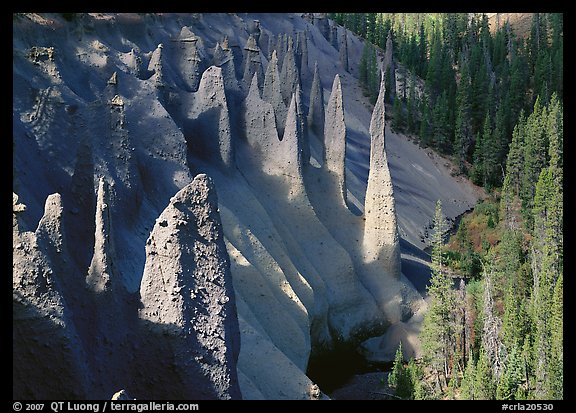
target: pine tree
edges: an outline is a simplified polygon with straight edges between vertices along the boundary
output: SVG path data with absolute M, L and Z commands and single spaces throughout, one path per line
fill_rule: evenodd
M 431 118 L 429 106 L 429 100 L 425 94 L 421 102 L 421 118 L 419 134 L 420 139 L 426 148 L 431 142 L 432 138 Z
M 455 138 L 455 149 L 456 161 L 459 168 L 460 172 L 465 172 L 464 167 L 464 162 L 469 160 L 468 156 L 473 140 L 473 134 L 471 120 L 471 106 L 470 102 L 471 98 L 470 94 L 471 92 L 470 78 L 467 61 L 463 61 L 461 65 L 461 77 L 456 99 L 456 115 Z M 483 167 L 479 164 L 475 163 L 475 167 L 480 168 L 483 172 Z
M 395 355 L 392 371 L 388 374 L 388 386 L 395 388 L 398 386 L 399 379 L 402 374 L 404 369 L 403 364 L 402 343 L 400 342 Z
M 558 280 L 562 281 L 563 265 L 563 207 L 562 178 L 561 160 L 562 122 L 559 106 L 554 102 L 550 109 L 554 114 L 548 117 L 544 127 L 549 145 L 550 165 L 541 171 L 535 190 L 533 213 L 534 227 L 531 255 L 532 269 L 534 276 L 533 301 L 533 317 L 535 328 L 534 353 L 536 383 L 535 384 L 535 396 L 541 398 L 560 398 L 563 393 L 562 383 L 560 379 L 563 375 L 562 369 L 553 358 L 559 358 L 559 351 L 562 347 L 561 340 L 561 318 L 554 321 L 554 316 L 558 317 L 562 303 L 562 286 L 557 288 Z
M 494 276 L 492 266 L 493 258 L 491 254 L 487 257 L 491 262 L 488 267 L 484 266 L 483 277 L 484 288 L 483 297 L 483 315 L 482 346 L 486 360 L 491 370 L 491 377 L 496 381 L 500 378 L 503 362 L 502 355 L 505 350 L 501 340 L 501 330 L 502 322 L 495 312 L 494 305 L 494 293 L 493 280 Z
M 465 372 L 464 372 L 460 388 L 460 398 L 464 400 L 473 400 L 476 398 L 475 393 L 475 382 L 476 372 L 474 360 L 471 353 L 469 353 L 468 361 L 467 362 Z
M 511 349 L 506 358 L 504 370 L 502 375 L 498 383 L 496 391 L 496 399 L 501 400 L 511 400 L 515 399 L 517 393 L 520 385 L 523 379 L 523 371 L 522 360 L 516 346 L 511 348 Z
M 540 99 L 537 97 L 533 111 L 528 117 L 526 122 L 525 131 L 524 159 L 523 172 L 523 180 L 521 190 L 521 196 L 525 207 L 527 211 L 531 210 L 534 204 L 535 188 L 534 183 L 537 182 L 541 171 L 547 164 L 548 146 L 546 130 L 546 108 L 540 104 Z
M 408 90 L 407 109 L 407 114 L 406 118 L 407 128 L 408 133 L 413 133 L 416 129 L 416 91 L 415 93 L 416 86 L 416 82 L 414 74 L 410 73 L 409 81 L 408 85 L 409 91 Z
M 388 377 L 388 382 L 389 386 L 395 388 L 395 392 L 397 396 L 403 399 L 410 399 L 414 398 L 414 387 L 412 374 L 408 369 L 404 367 L 403 362 L 402 344 L 401 341 L 396 352 L 392 371 Z
M 495 398 L 495 390 L 494 381 L 492 373 L 492 369 L 485 350 L 484 347 L 481 347 L 476 369 L 474 384 L 474 398 L 478 400 L 490 400 Z
M 442 253 L 443 238 L 447 225 L 443 214 L 440 200 L 437 200 L 433 225 L 432 250 L 432 260 L 431 264 L 432 274 L 428 288 L 430 299 L 429 307 L 424 319 L 421 335 L 424 359 L 434 372 L 437 384 L 441 390 L 446 387 L 452 371 L 450 363 L 453 354 L 454 344 L 455 318 L 455 295 L 452 289 L 452 281 L 446 270 Z

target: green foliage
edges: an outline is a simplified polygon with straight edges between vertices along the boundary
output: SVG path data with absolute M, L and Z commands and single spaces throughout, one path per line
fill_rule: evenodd
M 394 99 L 393 108 L 392 128 L 398 132 L 402 131 L 404 127 L 404 122 L 403 105 L 400 96 L 396 95 Z
M 360 83 L 363 88 L 365 96 L 369 97 L 371 104 L 375 103 L 379 92 L 380 74 L 377 64 L 376 50 L 371 43 L 366 42 L 364 46 L 360 62 L 359 63 L 359 79 Z
M 484 14 L 452 13 L 332 13 L 332 18 L 384 50 L 388 31 L 392 31 L 396 59 L 412 74 L 426 81 L 425 94 L 428 104 L 417 104 L 404 95 L 406 111 L 395 111 L 405 119 L 397 120 L 396 130 L 404 124 L 409 132 L 418 132 L 423 144 L 429 145 L 446 154 L 452 155 L 461 173 L 468 174 L 476 182 L 491 189 L 503 186 L 506 171 L 505 162 L 514 127 L 519 123 L 522 110 L 531 110 L 539 96 L 541 106 L 550 103 L 555 93 L 560 101 L 563 95 L 563 13 L 535 13 L 528 41 L 517 38 L 510 24 L 505 24 L 492 33 L 488 29 L 488 17 Z M 522 171 L 522 179 L 535 183 L 543 164 L 529 160 L 526 171 Z M 531 209 L 530 193 L 524 191 L 522 196 L 526 208 Z M 531 142 L 525 149 L 533 154 L 539 142 Z M 485 134 L 485 119 L 489 117 L 490 133 Z M 392 88 L 387 88 L 387 101 L 391 103 Z M 374 92 L 366 92 L 373 100 L 378 88 L 377 84 Z M 516 185 L 516 176 L 510 184 Z M 466 165 L 472 162 L 471 168 Z
M 412 86 L 414 74 L 425 81 L 424 93 L 418 99 L 409 86 L 407 95 L 395 98 L 392 87 L 393 73 L 386 73 L 387 91 L 386 101 L 392 104 L 392 128 L 419 134 L 421 143 L 453 157 L 461 173 L 467 174 L 478 184 L 490 189 L 498 202 L 481 202 L 469 219 L 462 219 L 458 233 L 446 248 L 434 232 L 429 310 L 424 319 L 421 335 L 425 368 L 432 373 L 434 383 L 427 382 L 422 375 L 412 381 L 414 398 L 449 397 L 458 395 L 466 399 L 497 398 L 501 399 L 562 398 L 563 392 L 563 13 L 534 13 L 528 39 L 518 38 L 508 22 L 490 34 L 486 15 L 458 13 L 335 13 L 337 19 L 382 49 L 391 29 L 397 67 L 406 68 L 406 84 Z M 375 59 L 367 47 L 361 62 L 360 78 L 369 97 Z M 467 278 L 465 299 L 455 297 L 452 282 L 446 271 L 446 265 Z M 489 262 L 493 287 L 488 287 L 480 269 L 482 261 Z M 492 288 L 489 311 L 484 304 L 487 288 Z M 436 218 L 434 226 L 443 224 Z
M 438 380 L 446 385 L 452 370 L 450 363 L 453 354 L 455 331 L 455 316 L 456 300 L 455 293 L 452 289 L 452 279 L 446 271 L 442 250 L 444 233 L 447 225 L 443 214 L 440 200 L 437 200 L 433 224 L 432 247 L 432 261 L 431 265 L 432 273 L 428 290 L 430 301 L 428 311 L 425 315 L 421 333 L 424 359 L 433 370 Z
M 475 373 L 474 384 L 474 399 L 479 400 L 490 400 L 495 398 L 495 389 L 492 371 L 486 352 L 483 347 L 481 347 Z
M 508 354 L 506 358 L 503 372 L 496 389 L 496 399 L 501 400 L 511 400 L 515 399 L 524 377 L 523 372 L 523 365 L 520 353 L 516 346 L 513 346 Z
M 390 387 L 394 388 L 397 396 L 403 399 L 414 399 L 414 379 L 415 371 L 407 369 L 403 364 L 402 344 L 401 341 L 395 354 L 395 358 L 392 371 L 388 376 L 388 383 Z
M 475 400 L 475 380 L 476 374 L 475 363 L 471 353 L 470 353 L 463 376 L 460 387 L 460 399 L 465 400 Z

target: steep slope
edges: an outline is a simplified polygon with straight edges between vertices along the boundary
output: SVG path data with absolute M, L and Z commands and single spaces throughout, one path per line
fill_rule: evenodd
M 415 145 L 390 132 L 383 120 L 383 103 L 374 110 L 364 105 L 355 75 L 362 41 L 321 15 L 243 14 L 81 14 L 69 22 L 58 15 L 30 15 L 15 17 L 13 33 L 13 84 L 14 200 L 14 292 L 15 343 L 20 347 L 13 372 L 15 397 L 110 397 L 122 387 L 135 398 L 290 398 L 321 398 L 318 388 L 305 374 L 310 360 L 343 346 L 354 348 L 369 337 L 380 336 L 407 322 L 426 307 L 422 297 L 402 272 L 400 251 L 402 238 L 419 247 L 437 197 L 450 206 L 447 216 L 457 216 L 477 199 Z M 48 327 L 34 328 L 45 312 L 65 328 L 49 334 L 59 345 L 50 347 L 66 371 L 55 386 L 44 387 L 45 376 L 30 376 L 31 356 Z M 47 290 L 33 275 L 40 272 L 56 279 Z M 79 389 L 72 396 L 58 392 L 69 387 Z

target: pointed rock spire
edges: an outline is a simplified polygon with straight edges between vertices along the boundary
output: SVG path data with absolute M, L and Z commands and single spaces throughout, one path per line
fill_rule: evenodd
M 363 244 L 364 262 L 369 263 L 377 261 L 384 269 L 389 276 L 399 279 L 401 271 L 401 262 L 393 186 L 388 165 L 385 147 L 385 107 L 384 103 L 385 87 L 385 77 L 382 76 L 379 94 L 372 116 L 370 126 L 371 143 L 369 175 L 365 199 L 365 226 Z
M 282 98 L 280 79 L 280 75 L 278 69 L 278 59 L 276 51 L 274 51 L 271 59 L 268 65 L 265 76 L 262 97 L 262 99 L 272 104 L 275 113 L 276 125 L 279 136 L 282 136 L 285 122 L 287 109 Z
M 331 95 L 326 109 L 325 118 L 324 138 L 325 146 L 325 168 L 333 173 L 337 176 L 338 180 L 339 191 L 342 195 L 342 199 L 345 206 L 347 197 L 346 189 L 345 170 L 346 144 L 346 128 L 344 118 L 344 113 L 341 84 L 340 79 L 337 73 L 333 82 Z
M 118 94 L 118 78 L 117 73 L 118 72 L 114 71 L 111 77 L 108 79 L 107 84 L 105 88 L 103 93 L 105 101 L 109 102 L 109 101 L 113 100 L 111 99 Z
M 236 365 L 240 346 L 238 321 L 228 253 L 225 246 L 215 186 L 208 176 L 201 174 L 172 197 L 169 204 L 157 219 L 146 245 L 146 260 L 140 290 L 142 305 L 139 318 L 149 322 L 144 326 L 152 334 L 151 341 L 168 340 L 173 353 L 169 358 L 173 363 L 162 363 L 164 355 L 154 354 L 159 359 L 154 362 L 160 382 L 166 379 L 179 390 L 176 394 L 185 394 L 191 398 L 241 399 L 236 370 Z
M 349 67 L 348 57 L 347 36 L 347 29 L 345 28 L 344 27 L 342 31 L 343 33 L 339 50 L 340 63 L 345 71 L 348 71 Z
M 387 37 L 385 54 L 382 71 L 383 71 L 383 78 L 387 70 L 389 69 L 390 77 L 391 90 L 389 91 L 390 97 L 394 97 L 396 94 L 396 80 L 394 59 L 393 46 L 392 33 L 392 29 L 388 33 Z
M 274 44 L 273 35 L 271 34 L 268 38 L 267 56 L 266 56 L 268 60 L 270 60 L 274 49 Z
M 307 120 L 308 126 L 321 140 L 324 135 L 324 123 L 325 119 L 324 102 L 324 96 L 319 73 L 318 62 L 315 62 L 314 75 L 310 95 L 309 110 Z
M 200 52 L 199 47 L 200 38 L 193 33 L 188 27 L 183 26 L 177 38 L 173 39 L 171 51 L 173 51 L 175 64 L 187 88 L 191 91 L 196 91 L 202 74 L 206 67 L 206 64 Z
M 302 182 L 302 166 L 303 162 L 302 149 L 302 140 L 297 111 L 296 94 L 293 93 L 287 115 L 283 140 L 279 144 L 280 151 L 277 155 L 277 159 L 281 160 L 286 164 L 285 169 L 288 175 Z
M 254 74 L 257 74 L 259 83 L 261 83 L 264 77 L 262 65 L 260 55 L 260 50 L 257 45 L 256 41 L 252 35 L 250 35 L 244 48 L 244 62 L 243 81 L 246 89 L 247 89 L 252 79 Z
M 330 33 L 329 37 L 331 45 L 337 50 L 339 50 L 341 46 L 339 43 L 338 34 L 338 30 L 337 26 L 334 24 L 330 26 Z
M 47 247 L 53 253 L 62 253 L 64 233 L 62 222 L 62 215 L 63 211 L 62 202 L 60 194 L 56 193 L 48 196 L 45 203 L 44 215 L 40 219 L 36 233 L 36 235 L 40 243 L 45 242 Z
M 234 154 L 228 106 L 224 88 L 224 81 L 221 68 L 212 65 L 203 74 L 197 91 L 194 95 L 194 99 L 190 113 L 188 114 L 189 122 L 188 126 L 190 131 L 194 131 L 197 139 L 202 140 L 202 151 L 196 154 L 206 159 L 221 163 L 223 167 L 228 168 L 232 166 L 234 161 Z M 211 116 L 204 116 L 207 112 Z
M 235 93 L 239 92 L 239 87 L 235 72 L 235 63 L 233 54 L 231 50 L 228 46 L 224 47 L 219 43 L 217 43 L 213 55 L 213 65 L 222 68 L 222 75 L 224 80 L 225 90 Z M 227 44 L 227 38 L 225 40 Z
M 296 37 L 296 60 L 300 75 L 301 79 L 308 75 L 308 59 L 307 36 L 307 27 L 306 30 L 297 32 Z
M 277 35 L 277 39 L 276 44 L 274 49 L 276 52 L 278 63 L 279 66 L 282 63 L 284 56 L 285 51 L 283 47 L 283 35 L 284 34 L 280 33 Z
M 297 87 L 300 83 L 300 75 L 296 63 L 294 52 L 292 37 L 290 37 L 288 43 L 288 48 L 286 52 L 282 66 L 282 70 L 280 74 L 280 82 L 282 97 L 285 104 L 289 104 L 291 97 L 296 91 Z
M 56 397 L 83 399 L 90 397 L 88 371 L 83 352 L 68 303 L 65 299 L 59 277 L 63 275 L 60 268 L 54 266 L 51 241 L 58 242 L 55 232 L 60 222 L 61 212 L 58 195 L 51 195 L 46 203 L 46 208 L 36 233 L 28 231 L 20 232 L 17 227 L 13 234 L 13 327 L 13 362 L 14 394 L 41 399 Z M 20 212 L 23 207 L 13 195 L 13 213 Z M 82 290 L 71 290 L 69 293 L 81 296 Z M 39 388 L 30 385 L 34 383 L 43 383 Z
M 88 272 L 86 279 L 87 284 L 90 289 L 98 293 L 111 291 L 114 281 L 114 266 L 113 262 L 114 252 L 114 247 L 111 230 L 110 192 L 109 191 L 108 183 L 101 177 L 99 181 L 97 197 L 95 224 L 96 222 L 94 253 Z
M 248 22 L 247 23 L 247 30 L 250 35 L 250 36 L 254 38 L 256 43 L 257 44 L 260 38 L 261 32 L 261 28 L 260 21 L 256 19 L 253 20 Z
M 249 92 L 244 104 L 244 126 L 247 140 L 249 144 L 254 150 L 249 153 L 257 157 L 256 153 L 262 154 L 258 161 L 265 165 L 269 156 L 272 152 L 271 147 L 275 142 L 279 142 L 274 110 L 271 104 L 261 99 L 258 87 L 256 73 L 253 77 Z
M 165 82 L 163 74 L 163 65 L 162 61 L 163 49 L 163 45 L 161 42 L 154 51 L 152 55 L 147 68 L 149 72 L 152 72 L 152 79 L 156 87 L 161 87 L 165 86 Z
M 306 117 L 304 111 L 304 107 L 302 99 L 302 91 L 299 83 L 295 92 L 296 108 L 298 122 L 300 142 L 302 143 L 300 145 L 302 152 L 303 165 L 308 165 L 310 158 L 310 146 L 308 136 L 308 129 L 306 123 Z

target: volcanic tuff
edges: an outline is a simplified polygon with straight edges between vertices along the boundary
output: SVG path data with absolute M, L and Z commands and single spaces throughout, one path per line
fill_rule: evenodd
M 325 397 L 305 373 L 310 360 L 343 345 L 357 346 L 371 336 L 392 346 L 385 332 L 400 329 L 426 306 L 421 296 L 402 271 L 401 239 L 417 245 L 435 206 L 429 188 L 441 184 L 440 198 L 451 200 L 446 215 L 456 216 L 476 200 L 445 172 L 433 164 L 434 159 L 385 128 L 383 85 L 374 112 L 362 104 L 356 76 L 363 41 L 320 14 L 287 15 L 185 14 L 91 14 L 76 15 L 70 22 L 56 14 L 15 14 L 13 29 L 13 342 L 13 398 L 107 398 L 122 389 L 136 399 L 167 398 L 317 399 Z

